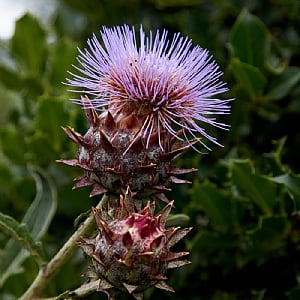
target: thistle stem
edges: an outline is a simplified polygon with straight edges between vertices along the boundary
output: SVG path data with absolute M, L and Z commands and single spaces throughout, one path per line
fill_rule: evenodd
M 54 276 L 68 260 L 77 248 L 76 244 L 80 239 L 83 236 L 87 234 L 95 227 L 94 218 L 92 214 L 86 219 L 57 253 L 48 264 L 41 268 L 35 279 L 27 290 L 22 296 L 19 300 L 28 300 L 39 299 L 39 297 L 43 291 L 47 286 L 49 282 Z M 98 209 L 101 205 L 102 201 L 106 201 L 106 195 L 104 195 L 97 206 Z
M 100 278 L 99 280 L 95 280 L 87 283 L 85 283 L 75 290 L 74 290 L 70 292 L 69 291 L 62 294 L 58 296 L 47 298 L 39 298 L 39 300 L 51 300 L 64 299 L 68 299 L 70 300 L 76 298 L 82 298 L 96 291 L 98 291 L 97 290 L 99 286 Z M 115 298 L 112 298 L 108 300 L 115 300 Z
M 96 280 L 84 284 L 75 290 L 70 293 L 72 297 L 80 298 L 84 297 L 97 290 L 99 286 L 99 281 L 101 280 Z M 66 298 L 69 299 L 73 299 L 71 298 Z

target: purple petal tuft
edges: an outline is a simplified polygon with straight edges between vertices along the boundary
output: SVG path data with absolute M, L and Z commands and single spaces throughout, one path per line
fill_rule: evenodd
M 98 110 L 125 111 L 129 114 L 133 113 L 141 117 L 142 123 L 139 133 L 144 139 L 147 147 L 152 133 L 157 132 L 160 144 L 161 132 L 166 131 L 180 140 L 185 139 L 193 148 L 191 140 L 197 138 L 205 147 L 209 149 L 199 137 L 203 137 L 216 144 L 220 145 L 215 138 L 209 135 L 201 125 L 205 123 L 221 129 L 228 129 L 228 125 L 218 122 L 214 116 L 220 114 L 230 114 L 230 99 L 224 100 L 215 97 L 229 90 L 225 83 L 220 80 L 222 73 L 216 63 L 206 50 L 198 46 L 193 46 L 191 40 L 177 33 L 169 41 L 167 30 L 151 32 L 147 37 L 141 25 L 138 36 L 133 28 L 125 25 L 111 28 L 103 27 L 100 33 L 103 45 L 99 41 L 95 35 L 88 41 L 88 49 L 79 50 L 78 62 L 82 65 L 75 68 L 80 74 L 70 73 L 73 79 L 67 79 L 67 84 L 75 88 L 75 92 L 84 93 L 92 98 L 86 102 L 81 99 L 72 99 L 86 109 L 92 106 Z M 179 137 L 177 133 L 179 129 L 183 129 L 184 133 L 183 137 Z

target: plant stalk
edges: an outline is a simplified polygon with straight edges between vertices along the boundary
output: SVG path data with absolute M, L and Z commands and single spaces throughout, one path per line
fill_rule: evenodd
M 91 230 L 95 228 L 95 224 L 92 212 L 87 218 L 73 234 L 69 239 L 51 260 L 48 264 L 41 268 L 35 279 L 25 293 L 21 296 L 20 300 L 36 300 L 40 298 L 40 296 L 49 283 L 49 282 L 54 276 L 68 260 L 77 248 L 76 244 L 82 236 L 87 235 Z M 101 205 L 102 201 L 105 201 L 107 196 L 104 195 L 97 206 L 98 209 Z

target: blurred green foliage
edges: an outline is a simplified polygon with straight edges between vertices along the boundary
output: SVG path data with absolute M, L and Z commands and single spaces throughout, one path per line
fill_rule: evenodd
M 234 98 L 231 115 L 222 120 L 231 124 L 230 132 L 215 132 L 224 148 L 214 147 L 212 152 L 204 155 L 190 152 L 176 161 L 179 166 L 200 168 L 188 178 L 194 183 L 189 186 L 175 186 L 169 196 L 175 199 L 176 211 L 190 217 L 183 226 L 194 226 L 193 230 L 185 240 L 193 264 L 171 272 L 169 282 L 176 290 L 175 295 L 149 289 L 145 299 L 175 299 L 204 300 L 243 299 L 247 300 L 300 299 L 300 175 L 300 133 L 299 129 L 300 109 L 300 20 L 299 1 L 295 0 L 224 0 L 153 0 L 101 1 L 59 0 L 51 24 L 45 29 L 37 17 L 27 14 L 17 21 L 13 37 L 0 43 L 0 229 L 0 299 L 17 299 L 30 284 L 45 256 L 50 259 L 72 232 L 75 218 L 97 203 L 97 199 L 88 199 L 88 189 L 72 191 L 72 179 L 80 174 L 79 170 L 59 165 L 54 160 L 61 158 L 74 158 L 77 149 L 66 137 L 60 127 L 68 125 L 83 133 L 87 126 L 81 109 L 67 100 L 73 97 L 62 83 L 76 61 L 77 47 L 85 47 L 86 40 L 103 25 L 131 24 L 137 26 L 142 23 L 146 29 L 166 28 L 171 32 L 180 32 L 191 37 L 194 43 L 208 49 L 219 63 L 230 88 L 227 97 Z M 87 265 L 79 251 L 49 285 L 45 296 L 54 296 L 77 286 L 85 280 L 80 277 Z M 105 299 L 105 294 L 91 295 L 88 299 Z M 14 234 L 4 228 L 8 221 L 15 230 Z M 31 255 L 20 248 L 21 243 L 31 251 Z M 131 299 L 126 295 L 121 295 L 119 299 Z

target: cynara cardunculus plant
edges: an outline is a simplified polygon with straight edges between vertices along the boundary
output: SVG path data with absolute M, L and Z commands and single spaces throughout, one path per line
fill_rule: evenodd
M 119 193 L 126 190 L 128 186 L 139 198 L 153 194 L 166 201 L 164 193 L 167 182 L 186 183 L 175 176 L 195 170 L 181 170 L 172 167 L 172 159 L 190 147 L 196 148 L 198 144 L 206 146 L 207 140 L 219 144 L 215 138 L 207 134 L 202 124 L 207 124 L 224 129 L 228 126 L 215 120 L 215 115 L 229 113 L 229 100 L 216 99 L 216 95 L 227 91 L 225 83 L 219 80 L 222 74 L 218 66 L 206 50 L 192 44 L 191 40 L 176 33 L 169 41 L 167 31 L 145 34 L 142 26 L 137 37 L 134 29 L 127 26 L 108 28 L 104 27 L 101 33 L 102 45 L 95 36 L 88 42 L 89 49 L 80 52 L 78 60 L 82 67 L 76 67 L 80 74 L 72 74 L 73 78 L 68 80 L 68 84 L 85 96 L 73 100 L 85 109 L 90 126 L 86 134 L 82 136 L 69 127 L 64 129 L 72 140 L 79 145 L 78 158 L 71 160 L 63 160 L 64 163 L 82 168 L 86 172 L 79 179 L 75 187 L 94 185 L 91 196 L 106 192 Z M 100 115 L 95 112 L 99 109 Z
M 172 160 L 189 148 L 208 147 L 207 142 L 219 143 L 204 130 L 203 123 L 224 129 L 228 126 L 214 119 L 216 115 L 229 113 L 229 100 L 218 99 L 217 95 L 227 91 L 225 83 L 219 80 L 222 74 L 218 66 L 206 50 L 192 44 L 191 40 L 177 33 L 169 39 L 167 31 L 146 34 L 141 26 L 137 36 L 134 29 L 127 26 L 109 28 L 104 27 L 101 32 L 101 42 L 94 36 L 88 43 L 89 48 L 80 52 L 78 59 L 81 66 L 76 68 L 78 72 L 66 83 L 82 94 L 80 99 L 73 100 L 84 108 L 90 127 L 84 136 L 80 134 L 70 127 L 64 128 L 66 133 L 79 147 L 77 159 L 59 161 L 83 169 L 85 174 L 77 178 L 74 188 L 93 185 L 91 196 L 105 194 L 99 209 L 93 210 L 97 228 L 97 236 L 83 238 L 79 245 L 92 261 L 91 270 L 88 274 L 97 285 L 97 289 L 105 291 L 112 300 L 116 290 L 126 290 L 131 293 L 138 299 L 142 299 L 143 291 L 151 286 L 172 290 L 165 282 L 167 269 L 189 263 L 179 259 L 188 252 L 172 252 L 170 248 L 182 238 L 191 229 L 165 228 L 166 220 L 173 205 L 164 194 L 169 188 L 168 183 L 184 183 L 188 181 L 176 177 L 196 169 L 181 169 L 173 167 Z M 169 204 L 158 213 L 154 214 L 155 202 L 150 206 L 149 197 L 159 198 Z

